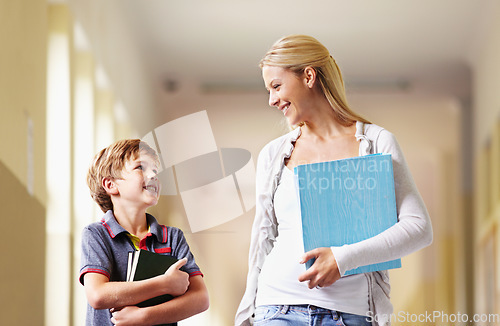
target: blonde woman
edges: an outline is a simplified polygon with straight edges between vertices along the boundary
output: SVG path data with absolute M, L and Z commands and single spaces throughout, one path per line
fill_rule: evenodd
M 269 93 L 269 105 L 280 110 L 294 130 L 272 141 L 263 148 L 258 158 L 256 187 L 257 195 L 256 214 L 252 230 L 246 291 L 239 306 L 235 320 L 235 325 L 362 325 L 389 325 L 392 306 L 389 299 L 390 285 L 387 271 L 344 276 L 346 271 L 361 266 L 396 259 L 429 245 L 432 241 L 432 227 L 427 211 L 415 185 L 397 141 L 391 133 L 365 119 L 351 110 L 347 103 L 341 72 L 328 50 L 313 37 L 302 35 L 291 35 L 277 41 L 260 62 L 265 86 Z M 299 205 L 294 183 L 293 168 L 300 164 L 328 161 L 382 152 L 392 154 L 396 193 L 398 221 L 395 225 L 377 236 L 354 244 L 340 247 L 320 248 L 304 253 L 302 238 Z M 315 263 L 307 271 L 304 262 L 315 257 Z

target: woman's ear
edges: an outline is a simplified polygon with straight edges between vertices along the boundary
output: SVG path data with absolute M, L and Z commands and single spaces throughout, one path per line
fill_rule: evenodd
M 119 194 L 119 192 L 117 186 L 115 182 L 112 178 L 107 177 L 102 179 L 102 186 L 108 195 L 115 195 Z
M 308 87 L 312 89 L 314 86 L 316 79 L 316 70 L 313 68 L 309 66 L 304 69 L 304 80 L 307 86 Z

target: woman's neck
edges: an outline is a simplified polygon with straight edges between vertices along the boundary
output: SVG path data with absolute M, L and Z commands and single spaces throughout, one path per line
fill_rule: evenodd
M 338 116 L 335 112 L 330 103 L 322 92 L 316 91 L 310 98 L 311 107 L 310 113 L 304 120 L 301 130 L 302 135 L 313 138 L 311 139 L 324 140 L 333 139 L 344 136 L 347 134 L 354 134 L 355 130 L 355 123 L 347 126 L 343 124 L 338 120 Z
M 313 117 L 304 122 L 301 128 L 301 132 L 302 136 L 305 136 L 314 140 L 315 139 L 319 141 L 323 140 L 334 139 L 341 137 L 353 135 L 355 132 L 355 122 L 347 127 L 339 122 L 333 109 L 329 105 L 326 107 L 320 108 Z

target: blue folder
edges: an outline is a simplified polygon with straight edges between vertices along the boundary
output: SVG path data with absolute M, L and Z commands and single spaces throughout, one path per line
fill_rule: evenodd
M 374 154 L 333 161 L 300 165 L 294 168 L 299 198 L 302 221 L 304 246 L 305 252 L 321 247 L 341 246 L 345 244 L 352 244 L 372 237 L 386 230 L 397 222 L 397 217 L 392 160 L 390 154 Z M 401 268 L 401 258 L 400 259 L 363 266 L 347 271 L 344 275 L 349 275 L 396 268 Z M 308 268 L 313 264 L 314 260 L 310 260 L 305 264 Z

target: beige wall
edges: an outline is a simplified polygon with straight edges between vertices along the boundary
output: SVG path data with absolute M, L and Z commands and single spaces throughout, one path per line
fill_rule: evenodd
M 4 251 L 2 255 L 2 265 L 0 272 L 0 325 L 42 325 L 44 320 L 45 260 L 45 207 L 34 197 L 27 193 L 26 188 L 18 179 L 4 164 L 0 161 L 0 205 L 1 209 L 2 241 L 4 245 Z
M 491 6 L 485 18 L 478 37 L 474 44 L 474 51 L 471 56 L 471 63 L 473 67 L 474 131 L 474 154 L 475 190 L 474 194 L 475 212 L 474 228 L 475 234 L 474 250 L 475 272 L 475 295 L 474 299 L 476 313 L 500 313 L 500 243 L 499 239 L 500 207 L 500 100 L 499 92 L 500 78 L 500 15 L 500 2 L 491 0 Z
M 33 165 L 33 187 L 35 197 L 41 202 L 45 202 L 45 120 L 46 48 L 47 26 L 46 5 L 44 0 L 22 0 L 16 1 L 0 0 L 0 40 L 1 44 L 0 59 L 0 135 L 3 143 L 0 153 L 0 159 L 24 186 L 28 185 L 28 167 Z M 28 118 L 33 122 L 33 146 L 31 162 L 28 161 Z
M 0 325 L 35 325 L 43 323 L 44 315 L 45 237 L 45 129 L 46 41 L 47 21 L 45 0 L 0 0 L 0 138 L 2 142 L 0 154 L 0 219 L 2 227 L 2 241 L 5 249 L 2 255 L 3 262 L 0 271 Z
M 490 136 L 495 125 L 500 118 L 500 98 L 499 94 L 500 76 L 500 37 L 500 3 L 497 1 L 491 1 L 491 7 L 483 21 L 483 25 L 479 31 L 477 40 L 471 40 L 475 46 L 470 58 L 473 69 L 474 130 L 475 147 L 476 151 L 480 150 Z

